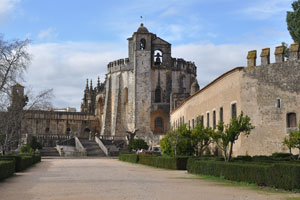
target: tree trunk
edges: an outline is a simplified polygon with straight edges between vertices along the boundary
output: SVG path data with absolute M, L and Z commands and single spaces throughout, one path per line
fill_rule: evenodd
M 231 159 L 233 147 L 233 142 L 230 142 L 230 149 L 228 159 L 229 162 Z

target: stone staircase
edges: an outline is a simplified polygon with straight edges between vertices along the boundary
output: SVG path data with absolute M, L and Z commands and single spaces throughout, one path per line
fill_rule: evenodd
M 60 156 L 57 150 L 55 149 L 57 148 L 51 147 L 44 147 L 40 150 L 39 151 L 41 155 L 41 156 L 45 157 L 43 156 L 48 156 L 59 157 Z
M 87 153 L 87 156 L 104 157 L 105 157 L 105 156 L 104 152 L 100 149 L 99 145 L 93 140 L 89 140 L 84 138 L 79 138 L 80 141 L 82 145 L 85 149 Z

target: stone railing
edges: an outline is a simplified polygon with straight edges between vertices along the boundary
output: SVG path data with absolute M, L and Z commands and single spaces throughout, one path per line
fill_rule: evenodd
M 79 153 L 80 154 L 82 155 L 80 156 L 87 156 L 87 154 L 86 150 L 81 143 L 79 139 L 75 136 L 74 139 L 75 137 L 75 148 Z
M 95 138 L 95 140 L 97 144 L 98 144 L 100 148 L 104 153 L 107 157 L 109 154 L 108 150 L 105 145 L 104 145 L 100 139 L 100 137 L 99 139 L 96 135 Z

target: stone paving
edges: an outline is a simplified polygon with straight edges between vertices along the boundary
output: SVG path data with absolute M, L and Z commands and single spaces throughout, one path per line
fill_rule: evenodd
M 197 176 L 189 174 L 185 171 L 178 171 L 159 169 L 146 166 L 121 162 L 116 159 L 103 158 L 87 159 L 61 159 L 43 159 L 42 162 L 21 173 L 17 173 L 15 176 L 0 182 L 0 200 L 103 200 L 185 200 L 215 200 L 219 199 L 226 200 L 249 200 L 284 199 L 288 197 L 300 196 L 299 194 L 266 192 L 258 190 L 252 190 L 248 187 L 234 186 L 225 183 L 202 180 Z

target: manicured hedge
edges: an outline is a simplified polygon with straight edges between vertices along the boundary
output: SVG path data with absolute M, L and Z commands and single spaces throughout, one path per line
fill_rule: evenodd
M 21 171 L 38 162 L 40 162 L 41 158 L 40 154 L 8 154 L 10 155 L 5 155 L 0 157 L 0 160 L 5 159 L 10 159 L 15 161 L 15 171 L 17 172 Z
M 119 158 L 119 160 L 132 163 L 138 163 L 139 157 L 137 154 L 124 153 L 120 153 Z
M 189 157 L 172 157 L 160 156 L 156 156 L 140 154 L 139 157 L 139 163 L 142 164 L 160 168 L 172 169 L 177 170 L 186 170 L 186 166 L 188 158 Z
M 234 162 L 227 162 L 208 160 L 204 160 L 192 158 L 188 160 L 187 167 L 188 173 L 210 175 L 219 177 L 223 177 L 228 180 L 239 181 L 258 184 L 264 186 L 269 186 L 289 190 L 296 189 L 300 189 L 300 164 L 279 162 L 268 163 Z
M 13 160 L 0 160 L 0 180 L 4 179 L 10 176 L 12 176 L 15 171 L 15 161 Z
M 189 157 L 170 157 L 153 155 L 141 154 L 120 154 L 119 159 L 123 161 L 134 163 L 137 163 L 151 166 L 161 168 L 171 169 L 178 170 L 186 170 L 186 166 L 188 158 Z

